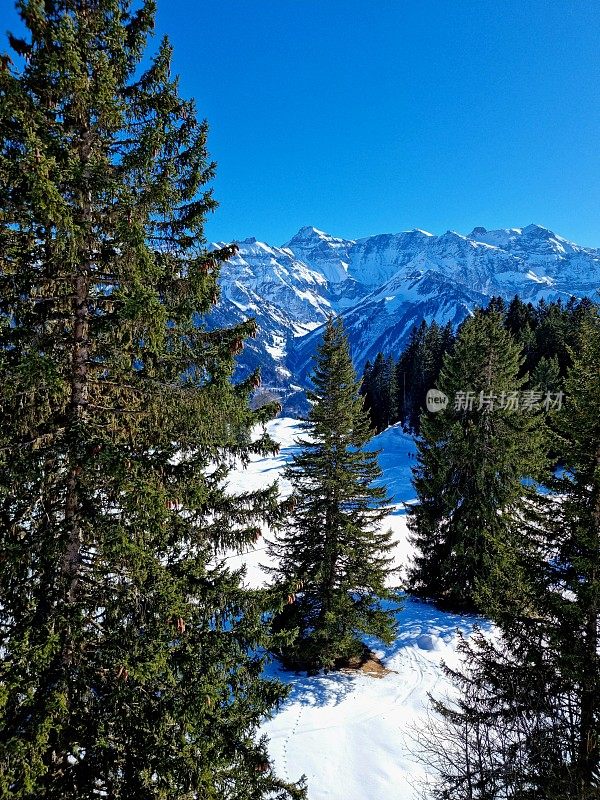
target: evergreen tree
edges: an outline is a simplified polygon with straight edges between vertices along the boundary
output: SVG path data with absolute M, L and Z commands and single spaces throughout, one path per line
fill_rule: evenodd
M 383 357 L 382 353 L 378 353 L 373 364 L 368 360 L 365 364 L 360 389 L 360 393 L 364 398 L 364 409 L 369 415 L 371 425 L 376 431 L 379 414 L 379 409 L 380 399 L 377 392 L 378 376 L 380 372 L 380 363 Z
M 567 348 L 568 314 L 560 301 L 549 304 L 535 332 L 536 342 L 536 356 L 538 360 L 544 357 L 548 359 L 554 357 L 558 359 L 562 376 L 565 375 L 570 362 L 570 358 Z
M 292 502 L 293 508 L 286 526 L 271 544 L 271 553 L 279 563 L 273 571 L 279 584 L 295 592 L 275 624 L 276 629 L 295 631 L 295 640 L 280 653 L 288 665 L 310 669 L 331 668 L 345 659 L 362 656 L 365 649 L 358 638 L 361 633 L 374 635 L 389 643 L 394 635 L 393 611 L 384 608 L 381 601 L 397 597 L 384 585 L 390 573 L 391 532 L 378 529 L 388 510 L 385 489 L 371 485 L 381 474 L 375 453 L 364 449 L 371 436 L 341 321 L 330 319 L 317 354 L 312 378 L 314 389 L 308 395 L 312 407 L 303 431 L 310 437 L 299 441 L 300 450 L 285 473 L 293 488 Z
M 243 590 L 239 573 L 227 570 L 218 553 L 253 541 L 259 521 L 275 514 L 277 503 L 273 488 L 230 497 L 222 485 L 233 460 L 275 449 L 266 436 L 250 444 L 250 428 L 273 413 L 273 407 L 251 413 L 247 397 L 258 376 L 234 387 L 230 381 L 235 355 L 255 329 L 253 322 L 209 332 L 193 322 L 216 302 L 218 268 L 233 248 L 208 253 L 203 247 L 203 221 L 215 204 L 205 186 L 214 173 L 206 153 L 206 125 L 197 120 L 193 104 L 180 98 L 171 71 L 171 47 L 165 39 L 143 69 L 143 51 L 155 17 L 152 0 L 133 8 L 128 0 L 20 0 L 17 5 L 26 31 L 24 40 L 11 37 L 12 57 L 4 56 L 0 73 L 0 400 L 0 798 L 79 800 L 102 797 L 255 800 L 259 798 L 302 796 L 300 789 L 284 786 L 271 772 L 264 741 L 255 741 L 256 727 L 283 697 L 279 684 L 261 679 L 265 597 Z
M 600 390 L 600 316 L 583 322 L 579 347 L 566 381 L 566 402 L 562 409 L 553 412 L 552 424 L 557 434 L 556 446 L 565 465 L 554 485 L 557 494 L 542 506 L 543 513 L 535 526 L 526 528 L 516 519 L 511 571 L 497 571 L 483 600 L 486 613 L 490 614 L 502 636 L 495 643 L 480 637 L 474 643 L 461 645 L 467 666 L 464 671 L 447 670 L 461 691 L 457 704 L 435 703 L 443 721 L 428 742 L 430 757 L 437 769 L 439 781 L 434 796 L 443 800 L 487 800 L 491 798 L 513 798 L 517 800 L 594 800 L 600 795 L 600 420 L 597 407 Z M 443 748 L 436 745 L 435 738 L 444 742 Z
M 428 328 L 426 321 L 422 321 L 420 325 L 413 328 L 407 346 L 401 355 L 397 367 L 397 384 L 400 388 L 399 395 L 402 399 L 402 404 L 399 410 L 399 418 L 406 429 L 415 432 L 418 428 L 418 421 L 422 408 L 422 402 L 429 387 L 425 388 L 425 378 L 424 371 L 426 346 L 425 342 Z
M 454 336 L 451 323 L 447 323 L 443 328 L 434 320 L 428 328 L 425 336 L 424 347 L 423 381 L 422 394 L 420 400 L 420 412 L 426 408 L 426 392 L 437 384 L 443 364 L 444 356 L 452 347 Z
M 560 300 L 549 303 L 541 300 L 536 308 L 515 297 L 511 303 L 505 318 L 505 326 L 522 346 L 524 359 L 521 374 L 531 376 L 528 385 L 531 389 L 548 388 L 552 392 L 560 389 L 571 361 L 571 350 L 578 348 L 580 327 L 589 315 L 594 315 L 594 304 L 587 299 L 570 298 L 565 307 Z
M 533 370 L 531 374 L 529 382 L 532 388 L 540 391 L 544 394 L 549 393 L 556 393 L 560 390 L 562 383 L 560 367 L 558 359 L 555 355 L 548 358 L 542 356 Z
M 504 299 L 500 296 L 492 296 L 489 301 L 483 313 L 497 313 L 504 317 L 507 312 L 507 308 Z
M 536 339 L 535 332 L 538 322 L 536 311 L 531 303 L 525 304 L 516 294 L 508 307 L 505 317 L 505 326 L 522 348 L 524 360 L 521 370 L 522 375 L 529 374 L 533 371 L 538 359 L 536 348 Z
M 417 552 L 409 577 L 413 591 L 455 607 L 477 606 L 477 594 L 499 559 L 510 550 L 511 521 L 525 514 L 527 499 L 534 490 L 521 484 L 525 477 L 536 477 L 544 460 L 539 414 L 514 411 L 508 402 L 511 395 L 523 386 L 525 380 L 518 377 L 521 364 L 520 349 L 504 328 L 501 314 L 477 312 L 462 325 L 452 353 L 446 356 L 437 387 L 449 397 L 449 406 L 441 412 L 422 415 L 417 465 L 414 469 L 414 484 L 420 501 L 409 509 L 409 526 Z
M 517 341 L 519 341 L 521 332 L 527 327 L 533 330 L 537 325 L 537 318 L 535 310 L 531 303 L 526 304 L 516 295 L 510 303 L 506 312 L 505 323 L 507 328 Z
M 424 320 L 418 328 L 413 329 L 408 345 L 401 355 L 396 368 L 396 376 L 398 403 L 398 418 L 406 429 L 415 433 L 419 432 L 420 416 L 425 407 L 427 391 L 437 384 L 444 356 L 452 347 L 454 337 L 451 322 L 442 327 L 434 320 L 429 327 Z
M 597 323 L 598 306 L 588 298 L 579 299 L 571 298 L 566 307 L 566 313 L 567 317 L 565 326 L 566 330 L 565 335 L 567 356 L 566 363 L 569 368 L 572 363 L 573 354 L 577 355 L 580 349 L 583 336 L 587 335 L 590 325 L 593 327 Z M 561 371 L 561 378 L 566 377 L 566 371 Z
M 362 379 L 360 387 L 360 393 L 365 399 L 364 407 L 368 411 L 367 402 L 367 396 L 370 390 L 370 385 L 373 368 L 371 361 L 368 358 L 364 366 Z
M 365 408 L 369 413 L 372 427 L 379 433 L 386 429 L 390 425 L 397 421 L 398 394 L 396 380 L 396 369 L 393 357 L 386 357 L 379 351 L 372 366 L 367 362 L 363 376 L 361 391 L 365 398 Z
M 397 374 L 396 365 L 393 356 L 389 355 L 385 361 L 385 378 L 386 382 L 385 401 L 386 414 L 385 425 L 381 430 L 385 430 L 388 426 L 397 423 L 399 418 L 398 414 L 399 388 L 397 382 Z
M 561 709 L 563 718 L 569 714 L 574 729 L 573 748 L 567 751 L 568 768 L 575 797 L 587 800 L 600 794 L 600 434 L 598 407 L 600 393 L 600 314 L 589 308 L 580 325 L 579 347 L 565 384 L 566 404 L 555 416 L 555 426 L 559 439 L 557 444 L 564 470 L 555 487 L 561 500 L 558 514 L 549 515 L 549 526 L 553 536 L 552 544 L 559 557 L 551 563 L 547 580 L 549 591 L 544 596 L 544 608 L 548 618 L 547 633 L 550 644 L 558 653 L 558 670 L 566 680 L 573 703 L 565 704 Z
M 598 308 L 597 301 L 595 302 L 588 298 L 579 299 L 571 297 L 567 305 L 567 311 L 569 315 L 568 332 L 567 336 L 569 344 L 572 348 L 577 349 L 580 338 L 580 330 L 582 325 L 593 324 L 597 314 Z

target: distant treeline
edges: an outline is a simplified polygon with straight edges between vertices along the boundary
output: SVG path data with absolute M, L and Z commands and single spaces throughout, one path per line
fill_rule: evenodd
M 456 335 L 450 322 L 443 326 L 434 321 L 430 324 L 424 321 L 412 330 L 408 344 L 397 359 L 394 354 L 378 353 L 373 363 L 366 361 L 361 389 L 373 428 L 378 432 L 399 421 L 405 429 L 414 433 L 419 433 L 419 417 L 424 408 L 427 391 L 436 386 L 445 354 L 452 351 Z M 566 303 L 561 301 L 549 302 L 542 300 L 536 305 L 524 302 L 516 295 L 508 305 L 501 297 L 493 297 L 485 310 L 501 312 L 506 328 L 521 346 L 524 359 L 520 374 L 529 376 L 526 388 L 549 392 L 559 392 L 571 360 L 570 351 L 577 346 L 577 334 L 582 321 L 594 306 L 592 300 L 572 298 Z

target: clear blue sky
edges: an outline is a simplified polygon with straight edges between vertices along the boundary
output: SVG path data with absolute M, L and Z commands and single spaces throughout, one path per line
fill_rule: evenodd
M 214 190 L 220 206 L 207 224 L 207 238 L 229 240 L 253 236 L 279 245 L 307 223 L 347 238 L 419 227 L 438 233 L 451 229 L 467 233 L 476 225 L 494 227 L 540 223 L 580 243 L 600 247 L 600 4 L 595 0 L 159 0 L 157 34 L 168 33 L 175 47 L 175 63 L 184 95 L 196 97 L 199 113 L 210 121 L 210 152 L 219 165 Z M 5 26 L 9 27 L 8 0 L 3 0 Z

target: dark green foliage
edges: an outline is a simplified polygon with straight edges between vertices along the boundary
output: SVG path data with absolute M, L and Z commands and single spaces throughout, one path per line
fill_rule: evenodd
M 600 594 L 600 318 L 598 311 L 588 308 L 579 330 L 579 345 L 565 383 L 566 403 L 563 410 L 555 414 L 553 421 L 558 437 L 557 447 L 564 468 L 555 488 L 560 496 L 559 513 L 550 515 L 548 522 L 552 537 L 551 544 L 557 555 L 547 579 L 550 590 L 545 598 L 544 609 L 552 621 L 548 626 L 548 636 L 559 655 L 558 669 L 565 678 L 575 705 L 575 746 L 569 754 L 573 785 L 579 784 L 577 797 L 590 798 L 600 796 L 600 655 L 599 650 Z
M 381 600 L 396 599 L 396 594 L 384 586 L 390 572 L 391 532 L 379 531 L 380 523 L 388 512 L 385 488 L 373 487 L 372 482 L 381 475 L 376 454 L 364 449 L 372 434 L 365 414 L 341 321 L 330 320 L 317 354 L 312 378 L 314 390 L 309 393 L 312 408 L 304 429 L 309 438 L 299 441 L 300 450 L 294 457 L 286 473 L 293 486 L 292 509 L 286 525 L 271 546 L 271 552 L 279 562 L 274 571 L 278 584 L 293 593 L 285 610 L 275 621 L 275 628 L 295 631 L 295 639 L 280 653 L 287 665 L 312 670 L 335 667 L 341 660 L 363 654 L 359 634 L 370 634 L 390 643 L 394 635 L 393 612 L 382 607 Z
M 142 53 L 153 26 L 154 3 L 150 0 L 134 10 L 128 0 L 21 0 L 18 6 L 28 37 L 0 73 L 0 456 L 0 797 L 33 800 L 100 798 L 239 800 L 302 795 L 295 787 L 285 788 L 270 771 L 265 743 L 255 741 L 256 727 L 283 697 L 280 685 L 260 678 L 262 663 L 253 653 L 267 643 L 262 622 L 266 598 L 241 588 L 240 574 L 226 570 L 218 555 L 226 548 L 240 548 L 255 538 L 257 522 L 277 514 L 277 498 L 272 488 L 231 498 L 222 486 L 232 461 L 275 449 L 266 436 L 250 445 L 250 428 L 273 414 L 272 406 L 251 413 L 247 398 L 256 377 L 237 387 L 229 383 L 235 356 L 255 324 L 208 332 L 194 324 L 194 314 L 207 312 L 216 300 L 218 268 L 233 250 L 206 253 L 202 236 L 204 217 L 216 205 L 204 187 L 214 173 L 206 153 L 206 125 L 197 120 L 193 104 L 180 98 L 170 73 L 171 47 L 165 39 L 142 72 Z
M 521 372 L 530 376 L 529 387 L 535 388 L 540 377 L 536 370 L 541 361 L 557 363 L 559 381 L 554 385 L 560 389 L 571 362 L 571 350 L 577 347 L 580 327 L 593 312 L 594 304 L 588 299 L 578 300 L 572 297 L 565 306 L 560 300 L 550 303 L 541 300 L 537 307 L 522 302 L 519 298 L 515 297 L 509 306 L 505 319 L 505 325 L 522 346 L 525 359 Z M 555 366 L 551 368 L 555 374 Z
M 439 374 L 444 354 L 451 349 L 453 340 L 452 327 L 450 323 L 441 328 L 434 320 L 430 326 L 424 321 L 412 330 L 409 343 L 397 362 L 390 356 L 379 353 L 373 365 L 368 362 L 365 366 L 360 392 L 365 396 L 365 407 L 369 414 L 372 425 L 377 432 L 381 432 L 389 425 L 400 421 L 404 428 L 413 432 L 418 432 L 420 414 L 425 406 L 426 393 L 435 383 Z
M 536 362 L 543 358 L 557 358 L 560 364 L 561 372 L 564 375 L 570 362 L 566 349 L 568 338 L 568 314 L 559 299 L 557 303 L 548 306 L 545 314 L 541 315 L 535 333 L 536 345 L 535 352 Z
M 522 388 L 525 380 L 518 377 L 521 364 L 520 349 L 503 326 L 502 316 L 497 312 L 478 312 L 462 325 L 452 353 L 446 356 L 437 387 L 449 397 L 449 406 L 443 411 L 423 414 L 418 449 L 418 463 L 414 470 L 414 482 L 419 502 L 409 508 L 409 524 L 418 553 L 410 574 L 412 590 L 454 607 L 472 608 L 478 604 L 477 594 L 501 559 L 510 557 L 513 520 L 524 516 L 533 488 L 522 486 L 522 479 L 537 477 L 544 462 L 544 442 L 539 414 L 512 410 L 507 402 L 502 408 L 501 398 Z
M 420 415 L 426 392 L 429 387 L 426 383 L 428 377 L 425 373 L 425 365 L 427 358 L 427 335 L 429 328 L 424 320 L 418 327 L 413 328 L 407 347 L 401 355 L 398 362 L 396 372 L 396 382 L 399 388 L 399 398 L 398 419 L 406 429 L 414 431 L 418 425 L 418 419 Z
M 500 632 L 494 644 L 482 637 L 462 647 L 467 666 L 464 672 L 447 670 L 461 691 L 458 704 L 435 703 L 444 723 L 428 740 L 429 758 L 438 770 L 439 784 L 433 796 L 442 800 L 484 800 L 507 797 L 522 800 L 596 800 L 600 795 L 600 663 L 599 642 L 600 610 L 600 416 L 597 411 L 600 394 L 600 318 L 588 308 L 580 328 L 580 341 L 565 383 L 566 401 L 562 409 L 552 413 L 551 422 L 556 434 L 556 447 L 565 466 L 553 485 L 557 493 L 542 506 L 536 525 L 527 527 L 515 519 L 511 571 L 497 569 L 482 600 Z M 445 742 L 442 749 L 435 740 Z
M 395 364 L 392 357 L 384 358 L 383 353 L 378 353 L 373 365 L 366 363 L 360 391 L 365 398 L 364 406 L 370 417 L 372 427 L 378 432 L 385 430 L 390 425 L 397 421 L 397 409 L 398 399 Z
M 528 327 L 533 330 L 537 327 L 537 314 L 534 306 L 530 303 L 525 304 L 516 294 L 508 307 L 505 317 L 505 324 L 510 333 L 516 338 L 524 329 Z
M 445 353 L 451 350 L 454 337 L 451 323 L 441 327 L 434 321 L 429 325 L 424 321 L 412 331 L 407 345 L 396 363 L 395 375 L 388 368 L 390 357 L 380 352 L 378 358 L 381 368 L 366 362 L 361 390 L 365 398 L 365 406 L 369 411 L 373 427 L 379 432 L 390 424 L 400 421 L 406 430 L 418 435 L 421 413 L 425 408 L 426 392 L 437 384 Z M 499 313 L 502 317 L 506 328 L 522 347 L 523 361 L 520 372 L 521 377 L 530 376 L 526 388 L 553 392 L 560 391 L 571 359 L 570 353 L 578 341 L 579 329 L 593 308 L 591 301 L 571 298 L 566 305 L 559 301 L 548 303 L 542 301 L 535 307 L 516 296 L 507 307 L 502 298 L 492 297 L 484 313 Z M 394 396 L 398 399 L 393 407 Z
M 451 322 L 442 327 L 434 320 L 430 325 L 425 327 L 422 343 L 411 355 L 410 343 L 407 353 L 408 357 L 408 365 L 403 354 L 398 363 L 398 373 L 406 372 L 413 379 L 409 380 L 410 391 L 404 393 L 405 403 L 400 409 L 400 419 L 406 429 L 415 433 L 419 432 L 421 414 L 425 408 L 427 391 L 436 385 L 443 363 L 445 355 L 451 351 L 454 341 L 454 337 Z M 411 363 L 412 354 L 414 358 Z
M 548 357 L 542 356 L 531 373 L 529 383 L 533 389 L 538 390 L 544 395 L 548 393 L 556 394 L 561 390 L 562 384 L 560 365 L 556 355 Z
M 505 300 L 500 296 L 492 296 L 489 301 L 483 313 L 497 313 L 504 317 L 507 310 Z

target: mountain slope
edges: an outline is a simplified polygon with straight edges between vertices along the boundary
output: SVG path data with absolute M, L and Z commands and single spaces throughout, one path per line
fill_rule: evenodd
M 238 242 L 239 254 L 224 266 L 221 281 L 221 300 L 213 318 L 221 323 L 255 316 L 261 332 L 242 354 L 240 373 L 261 365 L 264 386 L 287 399 L 303 386 L 323 322 L 330 313 L 340 313 L 344 318 L 357 367 L 361 369 L 366 359 L 374 357 L 379 349 L 389 353 L 400 353 L 412 328 L 422 320 L 459 323 L 476 305 L 485 304 L 492 294 L 508 299 L 517 294 L 527 301 L 587 296 L 595 298 L 600 287 L 600 250 L 579 246 L 537 224 L 521 228 L 491 230 L 479 227 L 466 236 L 449 231 L 439 237 L 418 229 L 395 234 L 381 234 L 357 240 L 339 239 L 315 228 L 304 227 L 282 247 L 275 247 L 250 239 Z
M 291 781 L 306 773 L 309 800 L 417 800 L 422 797 L 420 781 L 425 780 L 428 772 L 418 732 L 423 733 L 431 712 L 429 693 L 440 699 L 454 690 L 442 667 L 442 662 L 457 669 L 462 663 L 457 647 L 459 630 L 468 639 L 476 624 L 485 632 L 492 628 L 485 618 L 448 613 L 408 596 L 397 615 L 398 631 L 395 639 L 389 646 L 372 639 L 366 640 L 389 671 L 378 678 L 362 672 L 333 672 L 311 676 L 282 670 L 276 662 L 268 665 L 265 671 L 290 685 L 290 694 L 280 709 L 262 728 L 270 739 L 268 747 L 278 774 Z M 392 554 L 401 576 L 413 555 L 406 524 L 405 505 L 415 496 L 411 481 L 416 444 L 397 424 L 373 439 L 383 473 L 381 480 L 391 495 L 394 508 L 381 527 L 392 529 L 395 547 Z M 292 487 L 282 473 L 297 447 L 296 439 L 302 434 L 297 420 L 278 418 L 268 424 L 269 433 L 282 447 L 277 455 L 264 458 L 253 457 L 245 469 L 238 469 L 229 476 L 230 492 L 258 489 L 277 477 L 282 496 L 288 496 Z M 252 588 L 263 587 L 270 577 L 263 567 L 273 565 L 262 538 L 243 555 L 231 554 L 227 563 L 234 568 L 246 568 L 245 583 Z

